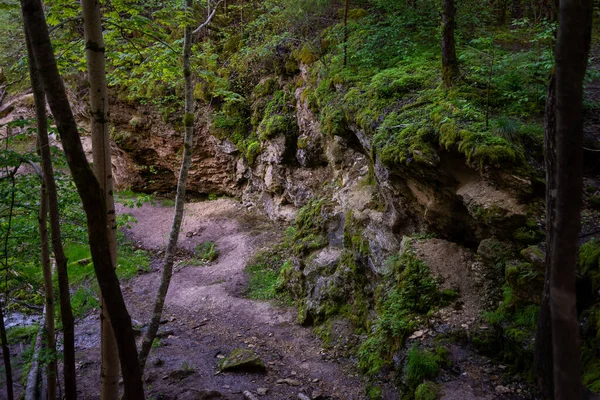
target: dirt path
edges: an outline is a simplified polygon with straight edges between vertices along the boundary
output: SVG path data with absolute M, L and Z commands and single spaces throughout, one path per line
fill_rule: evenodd
M 180 237 L 180 247 L 191 252 L 199 243 L 210 241 L 215 242 L 220 255 L 216 261 L 206 266 L 187 266 L 183 263 L 176 267 L 167 298 L 162 329 L 166 334 L 161 340 L 162 346 L 152 349 L 146 372 L 148 386 L 147 393 L 157 399 L 198 399 L 200 390 L 217 390 L 227 399 L 243 399 L 242 391 L 249 390 L 256 394 L 258 388 L 267 388 L 267 393 L 261 399 L 297 399 L 298 393 L 305 393 L 309 398 L 364 399 L 363 381 L 341 360 L 332 360 L 310 330 L 294 324 L 295 313 L 292 309 L 279 308 L 268 303 L 246 299 L 242 295 L 246 280 L 244 268 L 251 256 L 262 247 L 274 242 L 281 235 L 281 228 L 247 211 L 233 200 L 222 199 L 186 205 L 186 215 Z M 138 219 L 127 234 L 142 247 L 157 251 L 164 248 L 171 223 L 173 208 L 146 204 L 137 209 L 125 209 L 120 206 L 118 212 L 126 212 Z M 78 340 L 80 387 L 81 398 L 97 398 L 99 359 L 97 317 L 90 317 L 78 327 Z M 149 320 L 153 300 L 160 277 L 158 259 L 153 262 L 152 272 L 136 277 L 123 285 L 123 291 L 133 320 L 145 323 Z M 237 347 L 252 349 L 257 352 L 267 365 L 267 373 L 216 373 L 219 359 Z M 277 385 L 276 380 L 290 378 L 287 383 Z

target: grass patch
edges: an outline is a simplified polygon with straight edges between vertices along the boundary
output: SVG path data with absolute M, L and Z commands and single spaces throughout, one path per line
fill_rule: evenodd
M 281 246 L 277 246 L 268 250 L 258 252 L 246 266 L 246 271 L 249 276 L 248 285 L 246 289 L 246 297 L 258 300 L 277 300 L 287 304 L 291 302 L 288 294 L 281 291 L 281 284 L 279 277 L 282 270 L 289 266 L 289 261 L 285 261 Z
M 197 258 L 203 262 L 212 262 L 216 260 L 219 254 L 215 243 L 207 241 L 196 246 L 195 250 L 195 254 Z
M 99 306 L 98 299 L 99 290 L 92 261 L 89 245 L 85 244 L 71 243 L 65 246 L 65 254 L 67 258 L 68 266 L 69 282 L 73 291 L 71 297 L 71 302 L 75 316 L 81 316 L 90 310 Z M 117 250 L 117 277 L 122 281 L 131 278 L 142 271 L 149 271 L 150 256 L 147 251 L 140 249 L 136 249 L 127 242 L 123 235 L 119 233 L 119 242 Z M 57 275 L 54 274 L 55 287 L 57 287 Z

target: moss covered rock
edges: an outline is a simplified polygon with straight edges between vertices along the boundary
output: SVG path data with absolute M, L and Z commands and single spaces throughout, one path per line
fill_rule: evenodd
M 229 356 L 222 360 L 219 366 L 219 370 L 223 372 L 264 372 L 266 368 L 264 363 L 256 353 L 250 350 L 241 348 L 236 348 L 231 352 Z

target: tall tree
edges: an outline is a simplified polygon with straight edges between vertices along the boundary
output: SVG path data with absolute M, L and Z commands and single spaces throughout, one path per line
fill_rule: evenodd
M 43 174 L 44 184 L 47 193 L 52 247 L 56 264 L 58 282 L 60 311 L 63 328 L 63 352 L 64 356 L 63 371 L 65 396 L 67 400 L 76 399 L 75 347 L 74 342 L 74 319 L 70 299 L 70 292 L 67 268 L 67 260 L 62 243 L 57 189 L 52 165 L 50 147 L 48 136 L 46 116 L 46 98 L 36 62 L 34 58 L 31 43 L 31 39 L 26 33 L 25 37 L 28 51 L 30 79 L 33 93 L 36 112 L 37 132 L 39 149 Z M 50 397 L 53 388 L 49 384 L 48 391 Z M 49 331 L 47 335 L 51 335 L 54 342 L 54 333 Z M 53 377 L 49 374 L 49 380 Z
M 456 13 L 455 0 L 443 0 L 442 23 L 442 76 L 444 87 L 448 88 L 452 86 L 460 74 L 456 53 L 455 38 L 455 33 L 456 21 L 455 22 Z
M 554 382 L 554 399 L 578 399 L 581 395 L 581 378 L 580 349 L 576 308 L 576 270 L 583 182 L 583 121 L 582 116 L 583 82 L 587 66 L 591 37 L 593 0 L 561 0 L 556 50 L 556 186 L 556 205 L 552 230 L 550 289 Z
M 114 203 L 112 171 L 109 136 L 109 117 L 108 94 L 105 67 L 105 48 L 102 31 L 100 3 L 95 0 L 81 0 L 84 21 L 83 25 L 86 44 L 86 53 L 87 71 L 89 84 L 92 148 L 94 168 L 96 177 L 104 194 L 107 211 L 107 232 L 109 236 L 112 265 L 116 267 L 117 255 L 116 226 L 116 216 Z M 101 298 L 101 377 L 100 399 L 117 399 L 119 390 L 119 362 L 116 341 L 103 298 Z
M 175 212 L 167 246 L 163 260 L 161 282 L 156 297 L 151 321 L 142 342 L 139 361 L 143 371 L 146 361 L 160 324 L 165 301 L 171 279 L 175 253 L 177 248 L 179 234 L 184 211 L 186 187 L 189 168 L 191 164 L 195 118 L 195 106 L 193 94 L 194 89 L 191 65 L 191 52 L 194 36 L 210 23 L 216 12 L 218 6 L 222 0 L 217 1 L 210 12 L 211 1 L 208 0 L 209 13 L 206 21 L 192 31 L 192 28 L 188 22 L 184 30 L 183 65 L 185 104 L 184 117 L 183 121 L 185 130 L 182 162 L 179 174 L 175 204 Z M 193 0 L 186 0 L 186 11 L 191 12 L 193 5 Z
M 10 350 L 8 345 L 7 338 L 6 330 L 4 322 L 4 313 L 2 305 L 0 303 L 0 339 L 2 343 L 2 352 L 5 369 L 6 386 L 7 396 L 7 400 L 13 400 L 14 398 L 13 378 L 11 364 Z
M 556 185 L 556 118 L 555 114 L 556 106 L 556 84 L 555 73 L 553 70 L 548 87 L 545 111 L 544 134 L 546 181 L 547 188 L 546 193 L 546 256 L 545 260 L 546 270 L 544 281 L 544 289 L 538 319 L 535 342 L 534 359 L 534 365 L 538 386 L 545 398 L 553 398 L 553 368 L 552 345 L 552 329 L 550 309 L 550 292 L 551 260 L 553 244 L 553 224 L 556 207 L 555 191 Z
M 347 51 L 348 31 L 347 22 L 348 16 L 349 0 L 345 0 L 344 7 L 343 21 L 344 27 L 344 35 L 343 54 L 344 52 L 343 65 L 346 66 L 347 64 Z
M 110 243 L 107 232 L 107 215 L 104 195 L 97 180 L 86 159 L 72 111 L 69 104 L 63 82 L 58 72 L 41 3 L 37 0 L 21 0 L 25 31 L 31 41 L 33 57 L 38 69 L 51 110 L 57 126 L 70 171 L 82 201 L 87 220 L 88 235 L 93 264 L 100 289 L 105 301 L 115 334 L 124 382 L 124 397 L 129 400 L 144 399 L 144 391 L 136 346 L 131 322 L 113 265 L 110 253 Z

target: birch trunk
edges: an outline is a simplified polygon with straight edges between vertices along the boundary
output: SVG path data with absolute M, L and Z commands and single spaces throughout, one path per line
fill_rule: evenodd
M 75 351 L 74 346 L 74 319 L 71 306 L 67 267 L 67 262 L 62 243 L 57 191 L 52 164 L 47 128 L 45 95 L 37 66 L 34 60 L 30 37 L 26 34 L 26 38 L 29 61 L 29 70 L 36 112 L 38 142 L 44 183 L 46 189 L 50 224 L 52 247 L 56 264 L 58 280 L 60 311 L 63 328 L 63 340 L 64 364 L 63 371 L 66 400 L 76 399 Z M 53 298 L 52 272 L 44 270 L 44 279 L 46 291 L 46 322 L 48 326 L 48 347 L 55 353 L 54 306 L 50 307 L 48 303 L 48 297 Z M 57 370 L 55 362 L 48 365 L 48 395 L 50 400 L 56 398 L 56 388 Z
M 56 122 L 70 170 L 83 204 L 87 219 L 87 227 L 91 253 L 96 275 L 115 333 L 124 382 L 124 397 L 129 400 L 144 399 L 144 391 L 136 346 L 131 322 L 113 265 L 110 253 L 110 243 L 107 232 L 107 214 L 104 195 L 96 178 L 87 161 L 79 137 L 79 133 L 66 94 L 63 82 L 58 72 L 41 3 L 37 0 L 21 0 L 25 31 L 30 38 L 34 57 L 49 104 Z
M 193 97 L 192 74 L 190 65 L 191 51 L 193 40 L 193 34 L 192 27 L 188 25 L 185 29 L 184 36 L 183 67 L 185 90 L 185 106 L 184 121 L 185 132 L 182 162 L 179 175 L 175 205 L 175 213 L 163 262 L 163 268 L 160 285 L 156 297 L 152 317 L 149 327 L 144 336 L 140 353 L 140 366 L 144 369 L 150 349 L 158 331 L 166 296 L 171 280 L 175 253 L 177 248 L 179 232 L 183 218 L 186 188 L 188 173 L 191 163 L 195 116 L 194 118 L 195 106 Z M 186 0 L 186 10 L 191 13 L 193 0 Z
M 90 103 L 92 150 L 95 175 L 104 194 L 107 211 L 107 231 L 109 236 L 112 265 L 116 267 L 116 216 L 114 204 L 112 170 L 109 136 L 109 120 L 108 95 L 105 68 L 105 47 L 102 33 L 100 3 L 96 0 L 81 0 L 84 23 L 84 33 L 86 44 L 86 56 L 88 80 L 90 85 Z M 100 320 L 101 342 L 101 373 L 100 400 L 109 400 L 117 398 L 119 391 L 119 360 L 115 337 L 106 308 L 104 300 L 101 295 L 101 316 Z
M 553 226 L 550 286 L 550 300 L 553 350 L 554 395 L 557 400 L 581 398 L 581 376 L 579 330 L 576 308 L 576 270 L 583 183 L 583 120 L 582 116 L 583 82 L 587 66 L 591 38 L 592 12 L 592 0 L 561 0 L 556 52 L 556 146 L 557 150 L 556 177 L 556 209 Z

